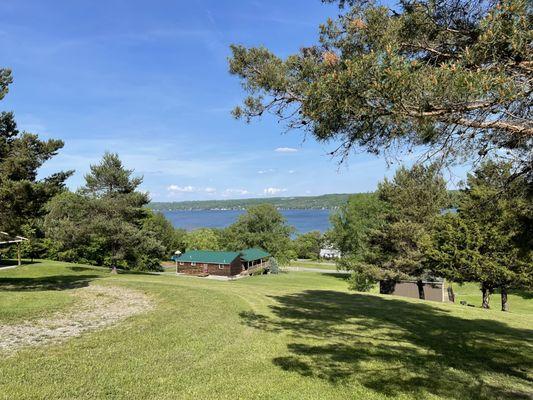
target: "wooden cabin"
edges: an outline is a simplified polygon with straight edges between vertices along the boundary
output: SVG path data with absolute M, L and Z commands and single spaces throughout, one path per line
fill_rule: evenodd
M 176 258 L 176 272 L 190 275 L 203 276 L 213 275 L 220 276 L 236 276 L 242 274 L 250 274 L 257 271 L 268 269 L 268 260 L 271 255 L 262 249 L 252 248 L 237 252 L 198 250 L 187 251 Z
M 251 273 L 256 270 L 261 269 L 267 269 L 269 266 L 269 262 L 270 254 L 262 249 L 256 248 L 252 248 L 241 251 L 241 259 L 243 270 L 243 272 Z

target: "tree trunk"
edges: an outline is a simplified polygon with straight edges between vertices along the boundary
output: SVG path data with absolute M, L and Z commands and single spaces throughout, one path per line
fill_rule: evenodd
M 20 266 L 22 265 L 21 256 L 21 246 L 20 241 L 17 245 L 17 262 L 18 266 Z
M 490 299 L 490 292 L 489 288 L 484 285 L 483 284 L 481 289 L 482 293 L 482 308 L 486 309 L 490 309 L 489 301 Z
M 422 280 L 418 280 L 417 283 L 419 298 L 420 299 L 425 299 L 424 288 L 424 284 Z
M 502 286 L 501 289 L 501 300 L 502 306 L 501 310 L 505 312 L 509 311 L 508 301 L 507 294 L 507 288 L 504 286 Z

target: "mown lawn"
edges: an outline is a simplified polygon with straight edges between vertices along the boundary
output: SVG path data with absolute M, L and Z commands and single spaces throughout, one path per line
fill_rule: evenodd
M 290 263 L 289 267 L 299 267 L 317 269 L 338 270 L 335 264 L 330 262 L 324 262 L 308 260 L 295 260 Z
M 152 311 L 134 316 L 116 326 L 82 335 L 59 344 L 27 348 L 12 355 L 0 354 L 0 398 L 9 399 L 95 399 L 379 399 L 477 399 L 530 398 L 532 392 L 533 340 L 532 299 L 526 294 L 510 296 L 512 312 L 507 314 L 498 311 L 349 292 L 344 278 L 328 274 L 300 272 L 254 277 L 228 282 L 170 275 L 130 274 L 110 275 L 106 270 L 63 263 L 43 262 L 0 272 L 0 323 L 15 323 L 21 319 L 45 317 L 54 311 L 76 307 L 68 291 L 88 285 L 122 286 L 144 292 L 157 304 Z M 476 287 L 463 286 L 461 295 L 473 297 L 478 295 Z

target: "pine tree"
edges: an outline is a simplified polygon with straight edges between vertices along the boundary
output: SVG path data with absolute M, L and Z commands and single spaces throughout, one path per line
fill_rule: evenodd
M 533 281 L 533 244 L 532 240 L 533 220 L 533 202 L 525 177 L 512 177 L 511 165 L 507 163 L 486 162 L 473 173 L 468 176 L 467 187 L 460 198 L 458 213 L 442 216 L 435 224 L 430 243 L 426 251 L 427 265 L 436 273 L 457 282 L 479 282 L 482 293 L 482 308 L 489 308 L 489 295 L 496 289 L 500 289 L 503 311 L 508 311 L 507 294 L 509 289 L 516 288 L 532 289 Z
M 231 46 L 230 72 L 240 78 L 249 95 L 233 114 L 248 121 L 269 111 L 289 127 L 305 130 L 320 141 L 334 140 L 341 143 L 335 153 L 345 157 L 353 149 L 388 155 L 395 150 L 406 151 L 420 145 L 430 149 L 426 154 L 431 158 L 455 160 L 474 157 L 497 156 L 509 152 L 520 161 L 517 165 L 533 182 L 532 151 L 533 123 L 531 117 L 533 66 L 531 46 L 533 39 L 531 4 L 526 0 L 503 0 L 490 2 L 479 0 L 401 0 L 391 9 L 371 1 L 357 0 L 325 0 L 340 3 L 344 8 L 340 16 L 321 25 L 318 44 L 303 47 L 300 52 L 282 59 L 264 47 L 247 48 L 240 45 Z
M 380 201 L 385 204 L 384 223 L 369 233 L 367 248 L 362 260 L 353 259 L 353 265 L 345 264 L 344 267 L 351 267 L 360 277 L 353 282 L 363 282 L 367 288 L 371 278 L 379 280 L 392 280 L 413 279 L 417 280 L 420 298 L 424 298 L 423 279 L 428 277 L 428 272 L 425 265 L 424 244 L 430 231 L 434 221 L 448 201 L 448 196 L 445 183 L 436 165 L 416 165 L 409 169 L 402 167 L 398 169 L 392 181 L 386 179 L 379 184 L 377 194 Z
M 48 236 L 62 243 L 61 258 L 75 261 L 85 260 L 92 263 L 110 266 L 115 273 L 118 267 L 136 269 L 159 269 L 161 259 L 168 251 L 159 235 L 159 230 L 152 229 L 144 223 L 151 218 L 151 212 L 144 207 L 149 201 L 148 195 L 138 189 L 143 178 L 133 176 L 133 171 L 125 169 L 117 154 L 106 153 L 99 164 L 91 166 L 91 173 L 86 176 L 86 185 L 80 189 L 78 193 L 65 193 L 54 199 L 49 206 L 49 213 L 45 219 Z
M 43 179 L 38 179 L 38 171 L 43 164 L 56 155 L 63 146 L 63 141 L 53 139 L 42 141 L 34 134 L 18 131 L 13 112 L 0 112 L 0 231 L 5 231 L 15 235 L 21 235 L 25 226 L 31 225 L 35 227 L 38 219 L 42 218 L 45 213 L 44 205 L 57 194 L 63 190 L 66 179 L 72 175 L 73 171 L 59 172 Z M 0 69 L 0 101 L 7 94 L 9 86 L 12 82 L 11 72 L 6 69 Z

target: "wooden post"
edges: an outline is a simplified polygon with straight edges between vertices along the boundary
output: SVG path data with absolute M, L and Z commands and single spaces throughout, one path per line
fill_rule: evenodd
M 21 242 L 18 242 L 17 247 L 17 252 L 18 266 L 21 266 Z

